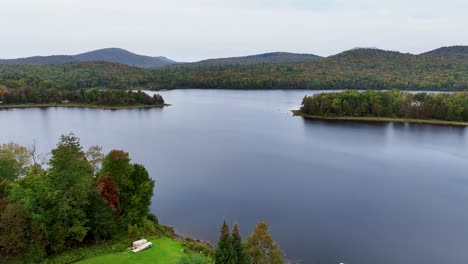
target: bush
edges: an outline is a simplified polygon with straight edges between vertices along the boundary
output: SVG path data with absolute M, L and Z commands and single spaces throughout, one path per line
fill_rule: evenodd
M 147 218 L 149 220 L 153 222 L 156 226 L 160 224 L 159 223 L 158 219 L 156 215 L 151 213 L 148 213 Z
M 166 226 L 162 225 L 157 225 L 156 227 L 156 231 L 155 235 L 159 237 L 165 237 L 174 238 L 175 236 L 175 232 L 173 227 Z
M 204 256 L 210 256 L 213 254 L 213 250 L 207 245 L 203 244 L 203 242 L 197 241 L 191 238 L 185 238 L 185 241 L 183 242 L 183 246 L 190 252 L 206 255 Z
M 208 263 L 205 258 L 199 255 L 183 255 L 177 262 L 177 264 L 206 264 Z
M 148 219 L 144 219 L 142 223 L 142 224 L 127 225 L 127 234 L 131 237 L 137 238 L 140 237 L 158 235 L 158 232 L 157 227 L 159 227 L 154 224 L 154 222 Z
M 26 252 L 25 257 L 25 263 L 39 263 L 43 261 L 46 257 L 47 254 L 44 248 L 38 245 L 32 244 Z

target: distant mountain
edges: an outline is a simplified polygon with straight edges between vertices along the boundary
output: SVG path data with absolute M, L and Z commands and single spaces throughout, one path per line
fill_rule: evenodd
M 148 68 L 155 68 L 165 66 L 176 62 L 163 57 L 154 57 L 139 55 L 122 49 L 116 48 L 109 48 L 107 49 L 102 49 L 85 53 L 80 54 L 73 56 L 76 60 L 81 61 L 102 61 L 119 63 L 137 67 Z
M 350 50 L 365 49 L 372 49 L 379 50 L 379 48 L 375 47 L 355 47 Z
M 0 60 L 0 64 L 7 65 L 36 65 L 59 64 L 84 61 L 100 61 L 117 63 L 144 68 L 157 68 L 177 63 L 165 57 L 153 57 L 140 55 L 118 48 L 106 48 L 76 55 L 65 55 L 43 56 L 39 56 L 15 59 Z
M 351 59 L 366 60 L 370 59 L 375 60 L 382 60 L 395 59 L 410 58 L 416 56 L 408 53 L 403 53 L 395 51 L 391 51 L 383 50 L 375 48 L 355 48 L 329 57 L 328 58 L 334 59 Z
M 468 59 L 468 46 L 452 46 L 448 47 L 444 47 L 440 48 L 424 53 L 420 55 L 427 56 L 432 56 L 443 57 L 461 59 Z
M 205 65 L 209 66 L 224 65 L 240 65 L 259 64 L 292 63 L 307 62 L 319 59 L 322 57 L 316 55 L 310 54 L 304 54 L 281 52 L 274 52 L 272 53 L 268 53 L 248 56 L 223 58 L 203 60 L 195 63 L 189 63 L 192 65 Z
M 281 63 L 260 64 L 239 66 L 235 65 L 219 67 L 214 66 L 198 67 L 188 67 L 183 64 L 176 67 L 168 67 L 160 69 L 155 72 L 156 83 L 160 89 L 193 88 L 218 88 L 241 89 L 286 89 L 290 88 L 299 89 L 380 89 L 423 90 L 468 90 L 468 60 L 464 60 L 431 56 L 423 56 L 377 49 L 362 48 L 345 51 L 339 54 L 307 62 L 287 64 Z
M 12 59 L 0 59 L 0 65 L 36 65 L 57 64 L 61 64 L 71 62 L 76 60 L 72 57 L 74 56 L 60 55 L 55 55 L 51 56 L 37 56 L 24 58 Z

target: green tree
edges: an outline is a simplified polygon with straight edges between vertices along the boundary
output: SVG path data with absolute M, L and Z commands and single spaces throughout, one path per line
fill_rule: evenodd
M 111 239 L 115 236 L 117 232 L 116 217 L 113 208 L 110 207 L 107 200 L 103 199 L 103 198 L 97 189 L 89 193 L 89 199 L 90 203 L 86 211 L 88 221 L 87 226 L 89 229 L 88 236 L 87 240 L 92 240 L 99 244 L 101 240 Z
M 32 163 L 31 156 L 26 147 L 18 145 L 13 143 L 6 144 L 0 145 L 0 179 L 14 180 L 27 174 L 28 170 Z
M 250 236 L 246 240 L 246 253 L 250 256 L 252 260 L 252 264 L 284 264 L 285 262 L 282 256 L 281 250 L 276 244 L 269 233 L 268 226 L 266 222 L 262 221 L 257 224 L 254 230 Z
M 237 264 L 248 264 L 250 263 L 250 259 L 246 253 L 244 247 L 242 243 L 242 240 L 239 229 L 237 224 L 235 224 L 233 228 L 232 235 L 232 245 Z
M 215 263 L 218 264 L 237 264 L 236 262 L 237 260 L 233 250 L 232 239 L 227 223 L 224 221 L 221 228 L 220 235 L 215 253 Z
M 12 203 L 7 205 L 4 212 L 2 214 L 0 220 L 0 248 L 2 252 L 8 255 L 19 255 L 25 252 L 28 246 L 29 239 L 28 235 L 29 231 L 29 218 L 27 212 L 23 209 L 21 205 L 17 203 Z
M 88 231 L 87 222 L 88 221 L 85 209 L 89 205 L 88 195 L 91 190 L 92 178 L 92 167 L 87 161 L 78 138 L 72 134 L 61 136 L 60 140 L 56 148 L 52 150 L 52 157 L 49 162 L 50 168 L 47 174 L 47 184 L 50 191 L 46 199 L 47 224 L 49 231 L 52 250 L 58 252 L 64 249 L 75 245 L 80 242 L 82 242 Z
M 154 180 L 151 179 L 148 172 L 145 167 L 139 164 L 133 164 L 133 173 L 129 176 L 132 184 L 127 188 L 122 190 L 122 195 L 124 199 L 121 200 L 121 205 L 123 212 L 123 216 L 126 221 L 131 224 L 135 224 L 142 223 L 146 219 L 149 212 L 149 208 L 153 194 L 154 184 Z
M 130 159 L 128 153 L 121 150 L 112 150 L 105 156 L 102 164 L 102 168 L 100 173 L 101 175 L 106 174 L 111 175 L 117 184 L 120 192 L 124 192 L 127 190 L 132 188 L 132 183 L 130 177 L 133 171 L 133 167 L 130 163 Z
M 112 150 L 104 159 L 101 171 L 101 175 L 111 175 L 117 186 L 120 204 L 121 216 L 124 225 L 142 224 L 148 214 L 154 187 L 154 180 L 151 179 L 147 171 L 142 165 L 136 164 L 131 164 L 128 153 L 120 150 Z

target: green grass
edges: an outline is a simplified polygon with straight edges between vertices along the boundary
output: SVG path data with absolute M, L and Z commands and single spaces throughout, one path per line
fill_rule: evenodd
M 337 120 L 350 121 L 373 122 L 388 122 L 411 123 L 416 123 L 429 124 L 440 125 L 461 126 L 468 126 L 468 122 L 448 121 L 444 120 L 430 119 L 420 119 L 400 118 L 378 117 L 354 116 L 324 116 L 303 114 L 300 110 L 291 110 L 295 116 L 301 116 L 308 119 L 327 120 Z
M 129 249 L 119 252 L 112 253 L 90 258 L 77 262 L 80 264 L 101 264 L 105 263 L 116 264 L 132 264 L 136 263 L 141 264 L 175 264 L 180 257 L 184 254 L 182 250 L 184 249 L 182 244 L 169 238 L 160 238 L 158 239 L 148 239 L 153 243 L 153 247 L 137 253 L 132 253 Z

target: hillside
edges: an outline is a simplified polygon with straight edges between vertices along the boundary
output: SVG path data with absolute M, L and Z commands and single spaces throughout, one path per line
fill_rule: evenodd
M 187 67 L 183 65 L 156 70 L 156 83 L 158 88 L 220 88 L 243 89 L 286 89 L 290 88 L 301 89 L 390 89 L 395 88 L 405 90 L 453 90 L 468 89 L 468 60 L 461 60 L 450 58 L 431 56 L 419 56 L 390 51 L 371 49 L 355 49 L 332 56 L 309 62 L 286 64 L 227 65 L 217 67 L 202 65 L 198 67 Z
M 102 87 L 125 89 L 143 88 L 148 89 L 208 88 L 247 89 L 385 89 L 418 90 L 468 90 L 468 60 L 444 56 L 416 55 L 373 49 L 354 49 L 329 57 L 294 63 L 213 64 L 179 64 L 158 69 L 147 69 L 106 62 L 75 62 L 62 64 L 40 65 L 0 65 L 0 87 L 17 88 L 28 86 L 34 87 L 75 89 L 79 88 Z
M 241 65 L 258 64 L 281 63 L 295 63 L 313 61 L 322 57 L 316 55 L 310 54 L 302 54 L 282 52 L 274 52 L 272 53 L 268 53 L 248 56 L 213 59 L 205 60 L 189 64 L 189 65 L 202 66 L 208 66 L 231 65 Z
M 344 59 L 355 60 L 361 60 L 365 61 L 370 60 L 387 60 L 400 59 L 411 58 L 416 56 L 408 53 L 402 53 L 395 51 L 390 51 L 373 48 L 355 48 L 329 57 L 328 58 Z
M 116 48 L 111 48 L 107 49 L 103 49 L 80 54 L 72 57 L 78 61 L 100 61 L 113 62 L 132 66 L 146 68 L 155 68 L 164 66 L 176 63 L 175 62 L 164 57 L 154 57 L 139 55 L 122 49 Z
M 72 62 L 74 63 L 42 65 L 0 65 L 0 86 L 3 85 L 9 88 L 18 88 L 26 86 L 30 86 L 36 88 L 63 88 L 72 89 L 98 87 L 125 89 L 141 88 L 150 89 L 154 88 L 152 79 L 153 77 L 152 71 L 146 69 L 108 62 Z
M 444 47 L 437 49 L 421 54 L 421 55 L 426 56 L 433 56 L 450 58 L 463 59 L 468 59 L 468 46 L 451 46 L 449 47 Z
M 59 64 L 84 61 L 99 61 L 119 63 L 131 66 L 146 68 L 157 68 L 176 63 L 176 62 L 164 57 L 153 57 L 140 55 L 118 48 L 107 48 L 75 55 L 63 55 L 43 56 L 39 56 L 15 59 L 0 60 L 0 65 L 38 65 Z

